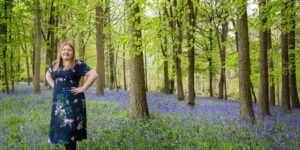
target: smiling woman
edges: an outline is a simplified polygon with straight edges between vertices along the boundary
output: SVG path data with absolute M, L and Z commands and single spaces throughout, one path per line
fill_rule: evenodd
M 49 142 L 56 144 L 65 144 L 66 149 L 76 149 L 76 142 L 87 138 L 86 123 L 86 107 L 85 96 L 83 92 L 90 87 L 97 77 L 97 73 L 93 70 L 86 64 L 83 61 L 75 60 L 75 52 L 74 48 L 71 43 L 63 43 L 59 53 L 56 61 L 51 64 L 46 74 L 47 81 L 53 89 L 53 101 L 51 117 L 50 130 Z M 79 87 L 79 81 L 82 76 L 87 76 L 88 80 L 84 83 L 82 87 Z

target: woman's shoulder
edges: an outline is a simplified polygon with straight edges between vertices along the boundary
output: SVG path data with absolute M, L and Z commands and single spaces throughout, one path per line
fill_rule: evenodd
M 85 63 L 84 60 L 75 60 L 75 64 L 76 64 L 80 65 Z
M 51 65 L 55 65 L 57 62 L 57 60 L 54 60 L 51 64 Z

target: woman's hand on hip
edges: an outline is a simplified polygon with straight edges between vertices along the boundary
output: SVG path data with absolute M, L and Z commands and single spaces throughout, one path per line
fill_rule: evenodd
M 78 93 L 83 93 L 84 92 L 84 88 L 82 87 L 71 87 L 71 90 L 70 91 L 75 95 L 80 94 Z

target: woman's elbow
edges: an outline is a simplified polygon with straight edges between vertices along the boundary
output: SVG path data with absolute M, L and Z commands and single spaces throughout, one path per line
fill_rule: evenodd
M 94 74 L 94 78 L 97 79 L 98 78 L 98 74 L 95 70 Z

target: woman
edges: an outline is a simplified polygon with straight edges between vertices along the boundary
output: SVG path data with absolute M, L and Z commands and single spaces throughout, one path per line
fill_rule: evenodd
M 52 63 L 49 68 L 46 74 L 46 79 L 49 84 L 53 89 L 53 101 L 51 117 L 49 140 L 50 143 L 61 144 L 65 144 L 65 148 L 68 150 L 76 149 L 76 142 L 87 138 L 86 123 L 86 108 L 85 97 L 83 92 L 87 90 L 93 83 L 97 77 L 97 73 L 88 66 L 83 61 L 75 60 L 75 52 L 74 48 L 71 43 L 63 43 L 57 56 L 57 60 Z M 82 85 L 84 86 L 79 87 L 79 83 L 81 76 L 86 76 L 88 77 L 87 81 Z

